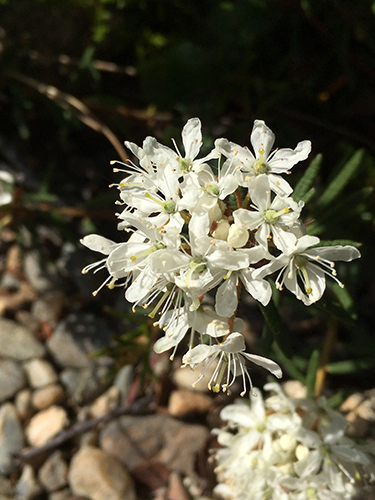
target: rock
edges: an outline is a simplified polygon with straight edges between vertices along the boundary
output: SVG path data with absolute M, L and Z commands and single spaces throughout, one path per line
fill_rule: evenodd
M 14 488 L 9 480 L 3 476 L 0 475 L 0 499 L 3 500 L 13 500 L 14 498 Z
M 70 488 L 64 488 L 62 490 L 50 493 L 49 497 L 48 495 L 48 500 L 68 500 L 74 498 L 71 496 L 71 492 Z
M 364 394 L 358 393 L 353 393 L 341 404 L 340 408 L 339 408 L 341 412 L 346 413 L 351 411 L 358 407 L 361 404 L 365 397 Z
M 209 435 L 208 429 L 200 425 L 191 425 L 183 423 L 165 415 L 157 414 L 144 416 L 123 416 L 105 425 L 100 433 L 100 444 L 103 449 L 116 456 L 129 468 L 133 469 L 141 465 L 148 460 L 158 461 L 166 465 L 172 470 L 187 475 L 194 474 L 194 467 L 198 454 L 202 449 Z
M 176 390 L 171 393 L 168 405 L 168 410 L 170 415 L 177 417 L 182 417 L 190 414 L 205 413 L 209 411 L 213 404 L 212 400 L 209 396 L 190 390 Z
M 64 368 L 83 368 L 88 366 L 89 362 L 88 355 L 110 344 L 111 332 L 101 320 L 92 314 L 76 314 L 69 315 L 58 324 L 52 336 L 47 343 L 48 347 L 56 362 Z M 112 364 L 112 360 L 106 357 L 100 357 L 95 360 L 95 364 L 104 365 Z
M 67 480 L 68 474 L 68 466 L 63 457 L 62 453 L 59 449 L 51 455 L 45 462 L 39 470 L 38 477 L 40 482 L 45 488 L 49 492 L 53 492 L 67 486 L 68 482 Z
M 49 270 L 42 267 L 40 255 L 38 251 L 34 250 L 27 253 L 24 258 L 24 272 L 28 282 L 30 283 L 34 290 L 42 294 L 47 292 L 55 287 L 57 283 L 56 276 L 56 272 L 54 273 L 49 272 Z
M 170 476 L 169 483 L 168 500 L 190 500 L 190 497 L 187 492 L 182 483 L 181 479 L 179 475 L 173 472 Z
M 180 388 L 187 389 L 192 389 L 193 385 L 197 380 L 199 376 L 200 370 L 193 370 L 187 367 L 182 369 L 179 363 L 174 371 L 173 376 L 173 380 L 176 385 Z M 210 392 L 207 385 L 216 367 L 214 362 L 207 370 L 205 376 L 194 386 L 194 390 L 198 392 Z
M 65 369 L 60 374 L 60 380 L 65 387 L 70 397 L 78 404 L 89 404 L 105 390 L 108 385 L 108 382 L 103 382 L 104 378 L 108 372 L 109 367 L 101 366 L 98 367 L 94 361 L 91 359 L 86 369 L 77 370 L 79 369 Z
M 69 472 L 69 483 L 74 494 L 86 496 L 92 500 L 136 500 L 135 490 L 132 479 L 125 468 L 120 461 L 108 453 L 97 448 L 88 446 L 83 448 L 73 457 Z
M 121 403 L 125 402 L 129 390 L 133 381 L 133 367 L 130 365 L 125 365 L 118 371 L 116 375 L 114 380 L 113 385 L 119 389 L 120 393 L 120 399 Z
M 47 293 L 42 297 L 33 302 L 31 309 L 33 316 L 40 322 L 45 322 L 53 328 L 55 328 L 62 313 L 65 295 L 62 291 L 54 290 Z
M 11 358 L 15 360 L 24 361 L 37 357 L 42 357 L 45 352 L 45 348 L 27 328 L 18 324 L 13 321 L 2 318 L 0 318 L 0 356 L 7 358 Z
M 60 400 L 64 395 L 64 391 L 61 385 L 57 384 L 53 384 L 44 387 L 35 391 L 32 396 L 32 404 L 36 409 L 41 410 L 47 408 Z
M 52 406 L 44 410 L 39 412 L 31 419 L 26 429 L 26 435 L 29 442 L 32 446 L 39 447 L 44 445 L 62 430 L 68 422 L 67 414 L 65 410 L 58 406 Z
M 299 399 L 299 398 L 303 399 L 307 397 L 307 390 L 305 386 L 300 382 L 296 380 L 290 380 L 286 382 L 282 385 L 282 386 L 285 393 L 288 397 L 293 398 Z
M 17 394 L 15 398 L 15 406 L 17 410 L 17 412 L 21 419 L 24 420 L 29 417 L 32 411 L 31 406 L 31 402 L 32 394 L 30 389 L 24 389 L 17 393 Z
M 22 310 L 18 310 L 16 313 L 15 317 L 18 323 L 23 326 L 27 328 L 33 335 L 36 335 L 40 330 L 40 322 L 32 315 L 30 311 Z
M 118 406 L 120 397 L 120 392 L 118 388 L 114 386 L 112 386 L 104 393 L 96 399 L 90 408 L 90 413 L 93 418 L 100 417 L 106 414 L 110 411 L 114 409 Z
M 24 445 L 23 431 L 15 407 L 10 403 L 6 403 L 1 406 L 0 413 L 0 474 L 10 474 L 15 467 L 13 457 L 20 453 Z
M 13 361 L 9 360 L 0 360 L 0 403 L 4 401 L 13 397 L 17 392 L 23 388 L 26 382 L 26 378 L 24 372 L 20 366 Z
M 27 374 L 29 380 L 29 384 L 34 388 L 40 388 L 45 386 L 51 384 L 55 383 L 58 379 L 57 375 L 50 363 L 43 359 L 34 359 L 24 364 L 24 368 Z
M 23 469 L 22 474 L 16 485 L 15 490 L 16 493 L 15 498 L 18 500 L 31 500 L 35 498 L 42 490 L 35 477 L 34 470 L 30 465 L 26 464 Z

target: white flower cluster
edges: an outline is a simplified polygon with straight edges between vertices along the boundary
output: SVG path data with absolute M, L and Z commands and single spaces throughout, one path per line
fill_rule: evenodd
M 0 170 L 0 206 L 5 205 L 11 203 L 11 202 L 13 198 L 12 191 L 13 191 L 12 186 L 14 182 L 14 180 L 13 175 L 8 172 L 9 171 Z
M 145 308 L 157 303 L 149 316 L 157 319 L 157 323 L 165 332 L 165 336 L 157 341 L 154 348 L 158 353 L 173 349 L 172 358 L 178 345 L 190 329 L 189 349 L 183 358 L 183 364 L 192 367 L 203 366 L 202 376 L 215 359 L 219 362 L 208 384 L 214 390 L 227 389 L 239 375 L 243 378 L 243 395 L 252 383 L 244 363 L 247 359 L 265 368 L 278 377 L 282 376 L 278 364 L 266 358 L 246 353 L 241 320 L 235 319 L 241 283 L 250 295 L 265 306 L 271 299 L 271 286 L 265 277 L 277 271 L 276 286 L 280 291 L 285 286 L 307 305 L 316 302 L 324 293 L 326 273 L 338 282 L 333 260 L 349 261 L 360 256 L 358 250 L 350 246 L 317 247 L 320 238 L 306 235 L 300 218 L 303 202 L 296 203 L 291 196 L 292 188 L 281 175 L 288 172 L 298 162 L 307 158 L 311 148 L 310 141 L 301 141 L 295 149 L 277 149 L 271 152 L 275 136 L 262 120 L 256 120 L 250 137 L 254 152 L 223 139 L 216 140 L 214 149 L 205 157 L 197 159 L 202 143 L 201 123 L 197 117 L 188 121 L 182 130 L 183 154 L 161 144 L 153 137 L 147 137 L 141 147 L 126 141 L 126 145 L 139 161 L 113 170 L 126 173 L 126 177 L 118 184 L 123 211 L 119 215 L 118 229 L 131 233 L 127 242 L 116 243 L 98 235 L 88 235 L 81 241 L 85 246 L 104 255 L 103 259 L 86 267 L 83 272 L 105 268 L 110 274 L 101 287 L 126 286 L 125 298 L 130 302 Z M 204 306 L 205 293 L 216 288 L 215 307 Z
M 251 396 L 251 407 L 242 400 L 235 404 L 229 405 L 221 411 L 221 418 L 228 423 L 224 429 L 215 429 L 221 449 L 215 450 L 216 472 L 219 484 L 214 488 L 217 495 L 227 500 L 353 500 L 363 482 L 373 481 L 375 477 L 375 469 L 373 456 L 363 450 L 351 439 L 345 436 L 347 424 L 345 418 L 338 412 L 328 407 L 324 399 L 320 398 L 316 401 L 306 399 L 294 400 L 286 397 L 278 384 L 274 383 L 265 385 L 265 390 L 271 390 L 274 394 L 264 401 L 259 391 L 258 397 Z

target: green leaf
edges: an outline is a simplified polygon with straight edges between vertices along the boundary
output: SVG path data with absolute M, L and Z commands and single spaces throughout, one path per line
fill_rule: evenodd
M 337 227 L 348 219 L 348 207 L 350 207 L 350 216 L 352 217 L 357 214 L 360 215 L 364 208 L 364 202 L 373 192 L 374 188 L 370 186 L 361 189 L 347 196 L 342 200 L 333 205 L 332 208 L 327 208 L 318 220 L 306 226 L 307 233 L 311 235 L 317 235 L 329 227 Z
M 304 383 L 305 382 L 305 378 L 303 374 L 295 365 L 292 360 L 293 354 L 288 337 L 289 337 L 288 330 L 281 318 L 279 313 L 273 300 L 272 299 L 266 307 L 259 303 L 258 304 L 270 330 L 272 332 L 274 341 L 272 346 L 277 356 L 281 363 L 284 370 L 288 372 L 290 376 Z
M 356 248 L 360 248 L 362 245 L 362 243 L 350 240 L 342 239 L 338 239 L 340 240 L 321 240 L 318 244 L 311 248 L 319 247 L 323 247 L 336 246 L 340 245 L 343 246 L 348 246 L 346 245 L 352 246 Z
M 312 398 L 314 394 L 314 391 L 317 371 L 319 367 L 320 357 L 320 353 L 318 349 L 315 349 L 311 355 L 308 366 L 307 370 L 305 383 L 307 390 L 307 398 Z
M 364 149 L 359 149 L 361 150 L 356 151 L 334 179 L 333 179 L 320 197 L 317 203 L 317 207 L 321 209 L 327 206 L 332 203 L 343 190 L 357 171 L 361 164 L 364 153 Z
M 354 302 L 347 288 L 343 288 L 341 287 L 336 283 L 332 284 L 332 288 L 335 294 L 341 305 L 345 310 L 351 316 L 353 320 L 357 320 L 357 315 L 355 311 L 355 309 Z
M 375 367 L 375 359 L 373 358 L 371 359 L 363 360 L 357 359 L 359 360 L 348 360 L 331 363 L 326 366 L 326 368 L 328 373 L 337 375 L 340 374 L 346 374 L 355 373 L 361 371 L 372 369 Z
M 301 201 L 303 201 L 306 205 L 316 194 L 316 190 L 313 186 L 309 191 L 307 191 L 301 199 Z
M 292 195 L 293 199 L 298 202 L 303 199 L 303 198 L 308 192 L 312 186 L 318 174 L 322 160 L 322 155 L 318 154 L 312 161 L 302 177 L 297 184 Z

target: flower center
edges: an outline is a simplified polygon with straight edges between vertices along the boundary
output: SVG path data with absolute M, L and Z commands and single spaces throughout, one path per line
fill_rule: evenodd
M 192 272 L 202 273 L 207 267 L 206 266 L 206 262 L 203 260 L 196 258 L 190 262 L 190 268 Z
M 256 160 L 252 166 L 252 169 L 255 176 L 268 173 L 270 169 L 266 162 L 265 163 L 264 156 L 265 152 L 263 148 L 259 149 L 259 158 Z
M 300 276 L 303 282 L 307 295 L 311 294 L 312 292 L 312 288 L 311 286 L 309 277 L 306 269 L 306 265 L 308 261 L 307 258 L 302 255 L 296 255 L 294 258 L 294 264 L 296 268 L 300 271 Z
M 171 214 L 175 213 L 176 209 L 176 205 L 173 200 L 166 200 L 162 205 L 162 210 L 167 214 Z
M 211 194 L 215 196 L 219 196 L 220 192 L 220 190 L 216 183 L 212 183 L 208 185 L 207 188 L 211 193 Z
M 191 167 L 191 163 L 189 159 L 187 158 L 180 158 L 180 167 L 182 171 L 184 171 L 189 172 Z
M 268 224 L 272 224 L 271 225 L 276 223 L 280 216 L 291 211 L 288 207 L 285 207 L 285 208 L 279 211 L 278 212 L 272 209 L 268 209 L 264 211 L 262 216 L 264 221 Z

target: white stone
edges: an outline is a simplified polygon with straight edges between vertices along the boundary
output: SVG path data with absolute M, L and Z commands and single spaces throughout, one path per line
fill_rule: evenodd
M 35 391 L 32 396 L 32 404 L 36 409 L 41 410 L 47 408 L 55 403 L 61 399 L 64 395 L 64 391 L 61 385 L 57 384 L 51 384 L 53 385 L 48 385 Z
M 58 379 L 57 375 L 55 371 L 51 365 L 46 360 L 42 359 L 34 359 L 24 364 L 24 368 L 27 374 L 29 381 L 30 385 L 34 388 L 40 388 L 45 386 L 51 384 L 55 383 Z
M 26 435 L 29 442 L 32 446 L 39 447 L 44 445 L 62 430 L 68 422 L 67 414 L 65 410 L 58 406 L 52 406 L 38 413 L 31 419 L 26 429 Z
M 131 477 L 121 462 L 117 458 L 102 450 L 91 446 L 87 446 L 82 448 L 72 459 L 69 472 L 69 481 L 73 494 L 85 496 L 93 500 L 136 500 L 135 490 Z
M 95 418 L 100 417 L 106 414 L 110 411 L 114 409 L 118 406 L 120 397 L 120 391 L 116 386 L 112 386 L 103 394 L 97 398 L 91 406 L 90 409 L 91 416 Z

